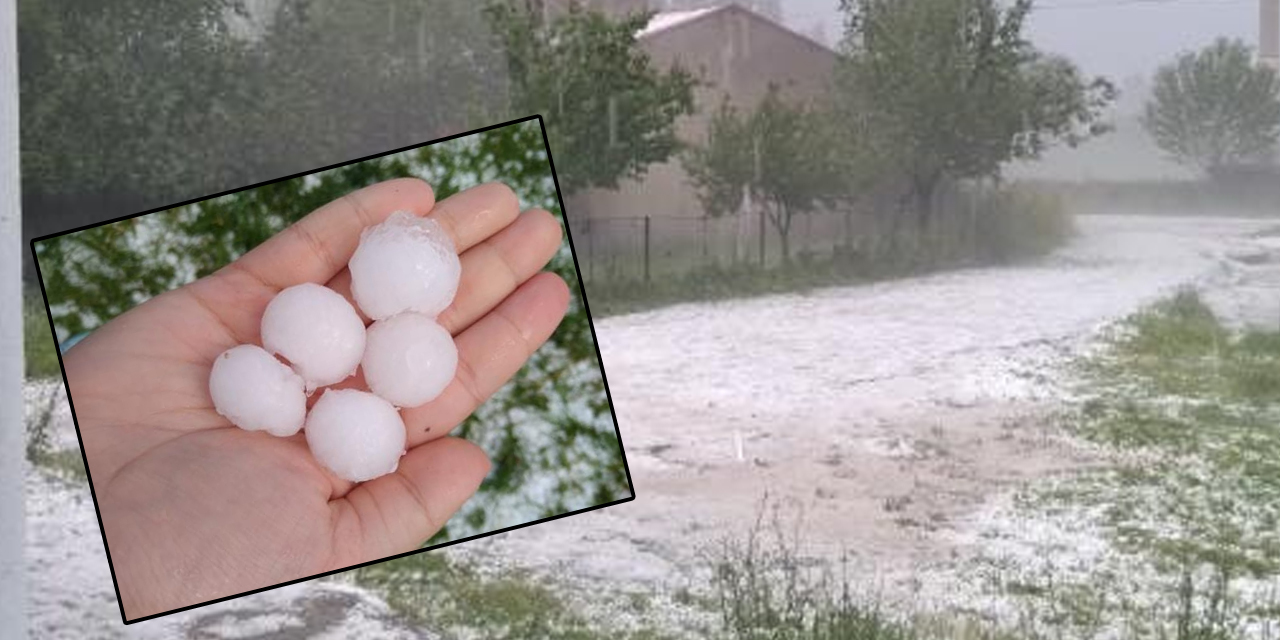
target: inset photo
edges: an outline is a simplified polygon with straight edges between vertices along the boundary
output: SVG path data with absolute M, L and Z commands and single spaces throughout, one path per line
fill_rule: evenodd
M 32 251 L 89 483 L 92 489 L 123 620 L 127 624 L 630 500 L 634 495 L 540 117 L 534 117 L 32 240 Z

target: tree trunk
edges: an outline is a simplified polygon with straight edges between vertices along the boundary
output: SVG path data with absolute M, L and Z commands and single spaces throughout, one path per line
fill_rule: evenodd
M 24 537 L 24 434 L 22 398 L 23 354 L 22 254 L 19 180 L 18 91 L 16 25 L 16 1 L 0 0 L 0 244 L 0 348 L 0 434 L 0 634 L 7 638 L 26 638 L 23 547 Z

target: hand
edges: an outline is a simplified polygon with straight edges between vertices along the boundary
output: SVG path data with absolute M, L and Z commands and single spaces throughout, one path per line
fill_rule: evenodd
M 540 272 L 560 247 L 561 227 L 552 215 L 540 209 L 519 213 L 517 197 L 503 184 L 481 185 L 435 204 L 431 187 L 416 179 L 399 179 L 371 186 L 326 205 L 214 274 L 154 298 L 102 326 L 64 354 L 65 372 L 127 620 L 414 550 L 435 533 L 479 487 L 491 464 L 478 446 L 446 435 L 510 378 L 554 331 L 568 308 L 569 290 L 557 275 Z M 459 351 L 458 375 L 438 399 L 421 407 L 403 410 L 409 449 L 396 472 L 356 486 L 338 478 L 314 461 L 302 433 L 286 438 L 240 430 L 214 411 L 207 386 L 212 363 L 221 352 L 240 343 L 260 344 L 259 324 L 266 305 L 280 289 L 304 282 L 323 283 L 351 299 L 348 263 L 364 227 L 378 223 L 398 209 L 431 216 L 450 233 L 461 256 L 462 274 L 457 298 L 438 320 L 454 335 Z M 336 386 L 366 388 L 359 374 Z

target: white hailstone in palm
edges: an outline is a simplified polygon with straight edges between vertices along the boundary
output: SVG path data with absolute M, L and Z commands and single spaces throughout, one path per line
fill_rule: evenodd
M 450 237 L 436 221 L 399 210 L 380 224 L 369 227 L 362 232 L 359 244 L 348 265 L 351 275 L 353 296 L 362 311 L 372 320 L 382 320 L 402 312 L 411 311 L 434 317 L 450 305 L 457 291 L 461 270 L 460 260 Z
M 457 348 L 449 332 L 430 317 L 412 312 L 405 312 L 374 323 L 368 329 L 365 352 L 361 365 L 365 379 L 372 392 L 398 406 L 414 408 L 437 398 L 455 376 L 458 359 Z
M 308 394 L 319 387 L 337 383 L 354 373 L 363 354 L 365 343 L 365 325 L 350 303 L 338 293 L 319 284 L 305 283 L 282 290 L 268 305 L 262 320 L 261 331 L 263 346 L 270 352 L 284 357 L 304 380 Z
M 341 478 L 354 482 L 362 482 L 393 472 L 398 466 L 399 459 L 405 452 L 406 439 L 405 426 L 397 409 L 385 400 L 371 393 L 352 389 L 338 390 L 329 389 L 325 391 L 312 408 L 306 420 L 305 435 L 312 454 L 323 465 Z
M 234 347 L 222 353 L 215 359 L 210 376 L 209 389 L 216 411 L 238 427 L 250 431 L 265 431 L 273 435 L 283 437 L 294 435 L 302 428 L 306 414 L 306 396 L 303 379 L 261 347 L 246 344 Z

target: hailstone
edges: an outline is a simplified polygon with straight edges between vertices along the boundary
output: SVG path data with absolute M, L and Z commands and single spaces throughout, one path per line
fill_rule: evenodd
M 405 427 L 397 409 L 385 400 L 371 393 L 352 389 L 338 390 L 331 389 L 325 391 L 312 408 L 306 421 L 305 435 L 312 454 L 320 463 L 340 477 L 353 482 L 362 482 L 393 472 L 398 467 L 399 459 L 405 451 L 406 439 Z
M 237 426 L 248 431 L 265 431 L 273 435 L 283 437 L 294 435 L 302 428 L 306 414 L 306 396 L 303 379 L 261 347 L 246 344 L 234 347 L 222 353 L 215 359 L 209 381 L 209 389 L 216 411 Z
M 438 397 L 454 377 L 458 360 L 457 348 L 449 332 L 431 318 L 414 312 L 405 312 L 374 323 L 368 328 L 365 352 L 361 365 L 365 378 L 371 391 L 397 406 L 414 407 L 424 404 Z
M 261 333 L 263 345 L 269 352 L 285 357 L 306 383 L 307 394 L 319 387 L 337 383 L 354 373 L 363 354 L 365 343 L 365 326 L 357 312 L 346 299 L 334 291 L 318 284 L 305 283 L 282 290 L 268 305 L 262 318 Z
M 380 224 L 369 227 L 362 232 L 359 244 L 348 265 L 351 275 L 353 296 L 362 311 L 373 320 L 381 320 L 411 310 L 434 318 L 450 305 L 457 291 L 461 272 L 460 260 L 450 237 L 436 221 L 399 210 Z

